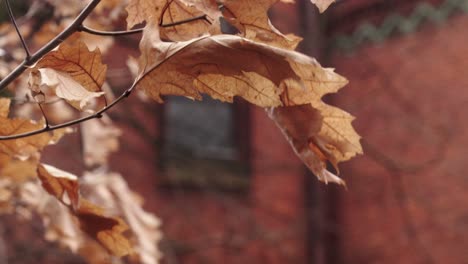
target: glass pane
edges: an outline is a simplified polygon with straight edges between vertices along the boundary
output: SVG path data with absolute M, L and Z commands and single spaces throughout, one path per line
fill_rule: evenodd
M 164 118 L 165 122 L 164 127 L 164 155 L 167 157 L 176 157 L 180 156 L 197 158 L 210 159 L 232 160 L 237 158 L 234 139 L 233 128 L 233 121 L 232 105 L 205 97 L 203 101 L 193 101 L 189 99 L 181 97 L 172 97 L 167 99 L 165 106 Z

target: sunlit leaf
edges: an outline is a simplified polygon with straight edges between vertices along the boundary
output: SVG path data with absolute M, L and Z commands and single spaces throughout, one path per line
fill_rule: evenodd
M 39 155 L 40 151 L 47 145 L 56 143 L 59 138 L 68 131 L 63 130 L 58 130 L 53 133 L 43 133 L 36 135 L 13 140 L 0 140 L 0 153 L 3 153 L 9 156 L 16 157 L 25 160 L 34 155 Z M 19 118 L 8 118 L 10 100 L 5 98 L 0 98 L 0 136 L 8 136 L 42 129 L 45 125 L 43 121 L 38 122 L 31 120 Z
M 66 172 L 58 169 L 49 165 L 40 164 L 37 171 L 39 179 L 40 179 L 44 188 L 47 192 L 55 197 L 61 202 L 69 207 L 70 211 L 78 218 L 80 225 L 80 229 L 95 239 L 110 252 L 114 255 L 119 257 L 130 254 L 133 250 L 130 242 L 122 233 L 128 229 L 128 227 L 123 220 L 117 217 L 112 217 L 106 216 L 105 210 L 85 199 L 81 198 L 78 186 L 77 177 Z M 63 194 L 67 193 L 69 198 L 72 202 L 69 204 Z
M 223 0 L 223 14 L 226 20 L 240 31 L 243 37 L 259 42 L 278 47 L 294 50 L 302 38 L 299 37 L 292 34 L 284 35 L 272 25 L 268 15 L 268 11 L 272 5 L 278 2 L 278 0 L 260 0 L 256 1 L 244 0 Z
M 252 103 L 262 107 L 299 105 L 319 101 L 322 95 L 336 91 L 347 82 L 344 78 L 336 74 L 332 70 L 323 68 L 313 59 L 299 53 L 254 42 L 237 36 L 227 35 L 220 35 L 200 38 L 190 41 L 169 43 L 160 41 L 149 26 L 145 32 L 141 45 L 142 55 L 140 59 L 140 76 L 136 87 L 143 89 L 151 98 L 162 103 L 162 95 L 180 95 L 195 99 L 201 99 L 202 92 L 222 101 L 232 102 L 234 96 L 240 96 Z
M 317 6 L 321 14 L 322 13 L 330 6 L 330 5 L 336 1 L 337 0 L 311 0 L 311 2 Z
M 219 17 L 222 15 L 218 9 L 218 5 L 215 0 L 202 0 L 200 1 L 186 0 L 130 0 L 126 9 L 128 13 L 127 22 L 127 26 L 129 29 L 134 27 L 135 25 L 143 23 L 158 25 L 157 28 L 162 38 L 174 41 L 188 40 L 208 33 L 212 34 L 216 34 L 220 33 Z M 206 16 L 199 19 L 193 19 L 204 15 Z M 179 23 L 187 20 L 191 21 L 184 23 Z

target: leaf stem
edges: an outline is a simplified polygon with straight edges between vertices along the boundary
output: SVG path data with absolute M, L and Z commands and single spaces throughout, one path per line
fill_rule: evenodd
M 29 59 L 31 56 L 31 54 L 25 41 L 20 31 L 13 13 L 9 0 L 5 0 L 5 2 L 9 16 L 14 27 L 19 37 L 24 50 L 26 54 L 26 59 Z
M 28 57 L 9 74 L 5 78 L 0 81 L 0 92 L 4 89 L 20 75 L 30 66 L 34 64 L 46 54 L 55 48 L 70 36 L 74 33 L 78 31 L 83 22 L 100 2 L 102 0 L 92 0 L 82 11 L 69 26 L 39 50 L 35 53 Z

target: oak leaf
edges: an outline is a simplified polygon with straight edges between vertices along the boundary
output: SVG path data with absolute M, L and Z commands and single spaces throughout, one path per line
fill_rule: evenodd
M 144 211 L 142 207 L 142 198 L 131 190 L 123 177 L 116 173 L 103 173 L 91 172 L 85 174 L 82 179 L 82 189 L 86 193 L 88 198 L 99 203 L 106 203 L 107 207 L 112 209 L 112 212 L 122 216 L 129 225 L 130 230 L 134 235 L 134 247 L 135 253 L 143 264 L 150 264 L 157 263 L 163 254 L 158 249 L 156 245 L 162 238 L 162 234 L 160 230 L 161 221 L 153 215 Z
M 76 211 L 75 214 L 78 218 L 80 222 L 80 228 L 86 233 L 95 239 L 111 253 L 116 256 L 120 257 L 131 254 L 133 251 L 131 243 L 122 233 L 129 229 L 127 225 L 120 217 L 111 217 L 105 216 L 105 212 L 104 209 L 82 198 L 80 206 Z
M 73 252 L 77 252 L 87 240 L 92 240 L 84 236 L 77 226 L 75 218 L 68 207 L 59 202 L 56 198 L 48 194 L 40 185 L 37 181 L 30 181 L 20 186 L 19 199 L 25 208 L 24 212 L 28 211 L 37 213 L 41 217 L 44 227 L 44 236 L 47 241 L 59 242 L 60 244 L 65 246 Z M 23 214 L 23 216 L 30 220 L 31 216 Z
M 121 132 L 117 127 L 113 125 L 110 119 L 107 115 L 103 115 L 103 118 L 90 120 L 81 124 L 83 147 L 83 153 L 85 165 L 89 166 L 102 165 L 107 165 L 108 156 L 119 148 L 119 143 L 118 138 L 121 134 Z
M 102 87 L 106 79 L 107 66 L 102 63 L 101 54 L 98 48 L 90 52 L 86 44 L 73 36 L 70 40 L 60 45 L 57 50 L 50 52 L 38 61 L 34 67 L 33 72 L 38 70 L 41 74 L 43 83 L 50 86 L 57 86 L 57 96 L 70 101 L 80 101 L 79 109 L 82 109 L 87 102 L 92 98 L 102 96 Z
M 201 93 L 205 93 L 218 100 L 232 102 L 234 96 L 240 96 L 252 103 L 262 107 L 298 105 L 319 101 L 322 95 L 336 91 L 347 83 L 346 79 L 336 74 L 330 69 L 324 69 L 314 59 L 293 51 L 273 47 L 237 36 L 225 35 L 208 36 L 184 42 L 161 42 L 154 32 L 151 27 L 146 27 L 140 47 L 142 54 L 139 61 L 140 72 L 136 87 L 143 89 L 154 100 L 161 102 L 164 95 L 178 95 L 201 100 Z
M 52 166 L 44 164 L 40 164 L 38 168 L 37 174 L 42 183 L 43 188 L 50 194 L 56 197 L 60 201 L 66 205 L 71 206 L 75 211 L 79 206 L 80 199 L 79 190 L 79 185 L 77 176 L 74 175 L 62 170 L 60 170 Z
M 208 33 L 212 34 L 216 34 L 220 33 L 219 17 L 222 15 L 218 9 L 216 0 L 205 0 L 201 1 L 185 0 L 130 0 L 126 9 L 128 13 L 127 22 L 127 28 L 130 29 L 136 25 L 144 22 L 156 25 L 161 37 L 173 41 L 177 41 L 188 40 Z M 189 22 L 178 24 L 178 22 L 192 20 Z M 202 19 L 193 19 L 201 16 L 206 16 Z
M 317 6 L 321 14 L 322 13 L 330 6 L 330 5 L 336 1 L 337 0 L 311 0 L 311 2 Z
M 272 25 L 268 15 L 268 10 L 280 0 L 259 0 L 255 1 L 245 0 L 223 0 L 223 15 L 226 20 L 241 32 L 241 36 L 255 41 L 282 48 L 294 50 L 302 39 L 299 37 L 292 34 L 284 35 Z
M 272 108 L 268 109 L 269 116 L 274 120 L 292 146 L 296 153 L 312 172 L 317 176 L 319 180 L 326 183 L 330 182 L 345 185 L 343 180 L 331 172 L 327 170 L 327 162 L 330 162 L 338 173 L 337 163 L 348 160 L 357 154 L 362 154 L 362 148 L 359 142 L 360 138 L 351 125 L 353 118 L 351 115 L 337 108 L 321 103 L 315 103 L 313 104 L 297 106 Z
M 352 117 L 343 111 L 325 104 L 321 99 L 323 95 L 336 92 L 347 83 L 346 79 L 334 73 L 333 69 L 323 68 L 313 59 L 293 51 L 273 47 L 236 36 L 228 35 L 207 36 L 190 41 L 173 43 L 162 42 L 154 35 L 150 34 L 149 27 L 145 31 L 141 44 L 142 55 L 139 62 L 140 74 L 135 87 L 143 89 L 154 100 L 161 102 L 164 95 L 179 95 L 201 100 L 201 93 L 205 93 L 216 99 L 223 101 L 232 102 L 234 96 L 239 96 L 256 105 L 263 107 L 275 107 L 270 110 L 270 116 L 275 120 L 305 164 L 323 181 L 345 184 L 340 178 L 326 170 L 326 162 L 330 162 L 336 167 L 338 163 L 348 159 L 362 151 L 358 136 L 351 126 Z
M 124 221 L 117 217 L 110 217 L 105 215 L 105 210 L 80 196 L 79 191 L 78 184 L 76 176 L 46 164 L 40 164 L 37 170 L 38 176 L 41 181 L 44 188 L 47 192 L 57 198 L 60 202 L 68 207 L 71 212 L 79 221 L 81 229 L 86 233 L 95 239 L 112 254 L 119 257 L 130 254 L 132 251 L 131 243 L 123 234 L 128 228 Z M 68 204 L 67 198 L 72 201 Z M 66 192 L 67 196 L 63 196 Z
M 45 146 L 56 143 L 68 130 L 57 130 L 52 133 L 43 133 L 36 135 L 19 139 L 5 140 L 0 140 L 0 152 L 9 156 L 18 158 L 22 160 L 26 160 L 31 157 L 38 157 L 39 154 Z M 28 132 L 42 129 L 45 125 L 43 121 L 37 122 L 28 119 L 16 118 L 9 118 L 10 99 L 0 98 L 0 136 L 6 136 Z
M 9 179 L 1 178 L 0 179 L 0 214 L 9 214 L 13 212 L 14 212 L 14 206 L 13 206 L 11 201 L 13 200 L 14 194 L 14 187 L 15 185 L 13 181 Z
M 83 110 L 91 101 L 94 98 L 100 97 L 105 92 L 90 92 L 78 82 L 74 80 L 72 76 L 66 72 L 56 70 L 48 68 L 41 68 L 30 75 L 32 80 L 30 83 L 32 91 L 38 91 L 42 92 L 48 88 L 52 88 L 57 97 L 64 99 L 71 105 L 79 110 Z

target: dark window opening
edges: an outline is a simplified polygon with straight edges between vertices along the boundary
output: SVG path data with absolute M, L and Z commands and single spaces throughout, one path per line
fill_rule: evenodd
M 213 188 L 228 191 L 245 191 L 249 188 L 248 167 L 248 135 L 247 126 L 248 110 L 245 102 L 237 102 L 233 104 L 224 103 L 207 97 L 200 102 L 181 97 L 168 97 L 165 101 L 162 119 L 162 134 L 163 140 L 161 150 L 161 162 L 162 176 L 160 182 L 160 186 L 195 189 Z

